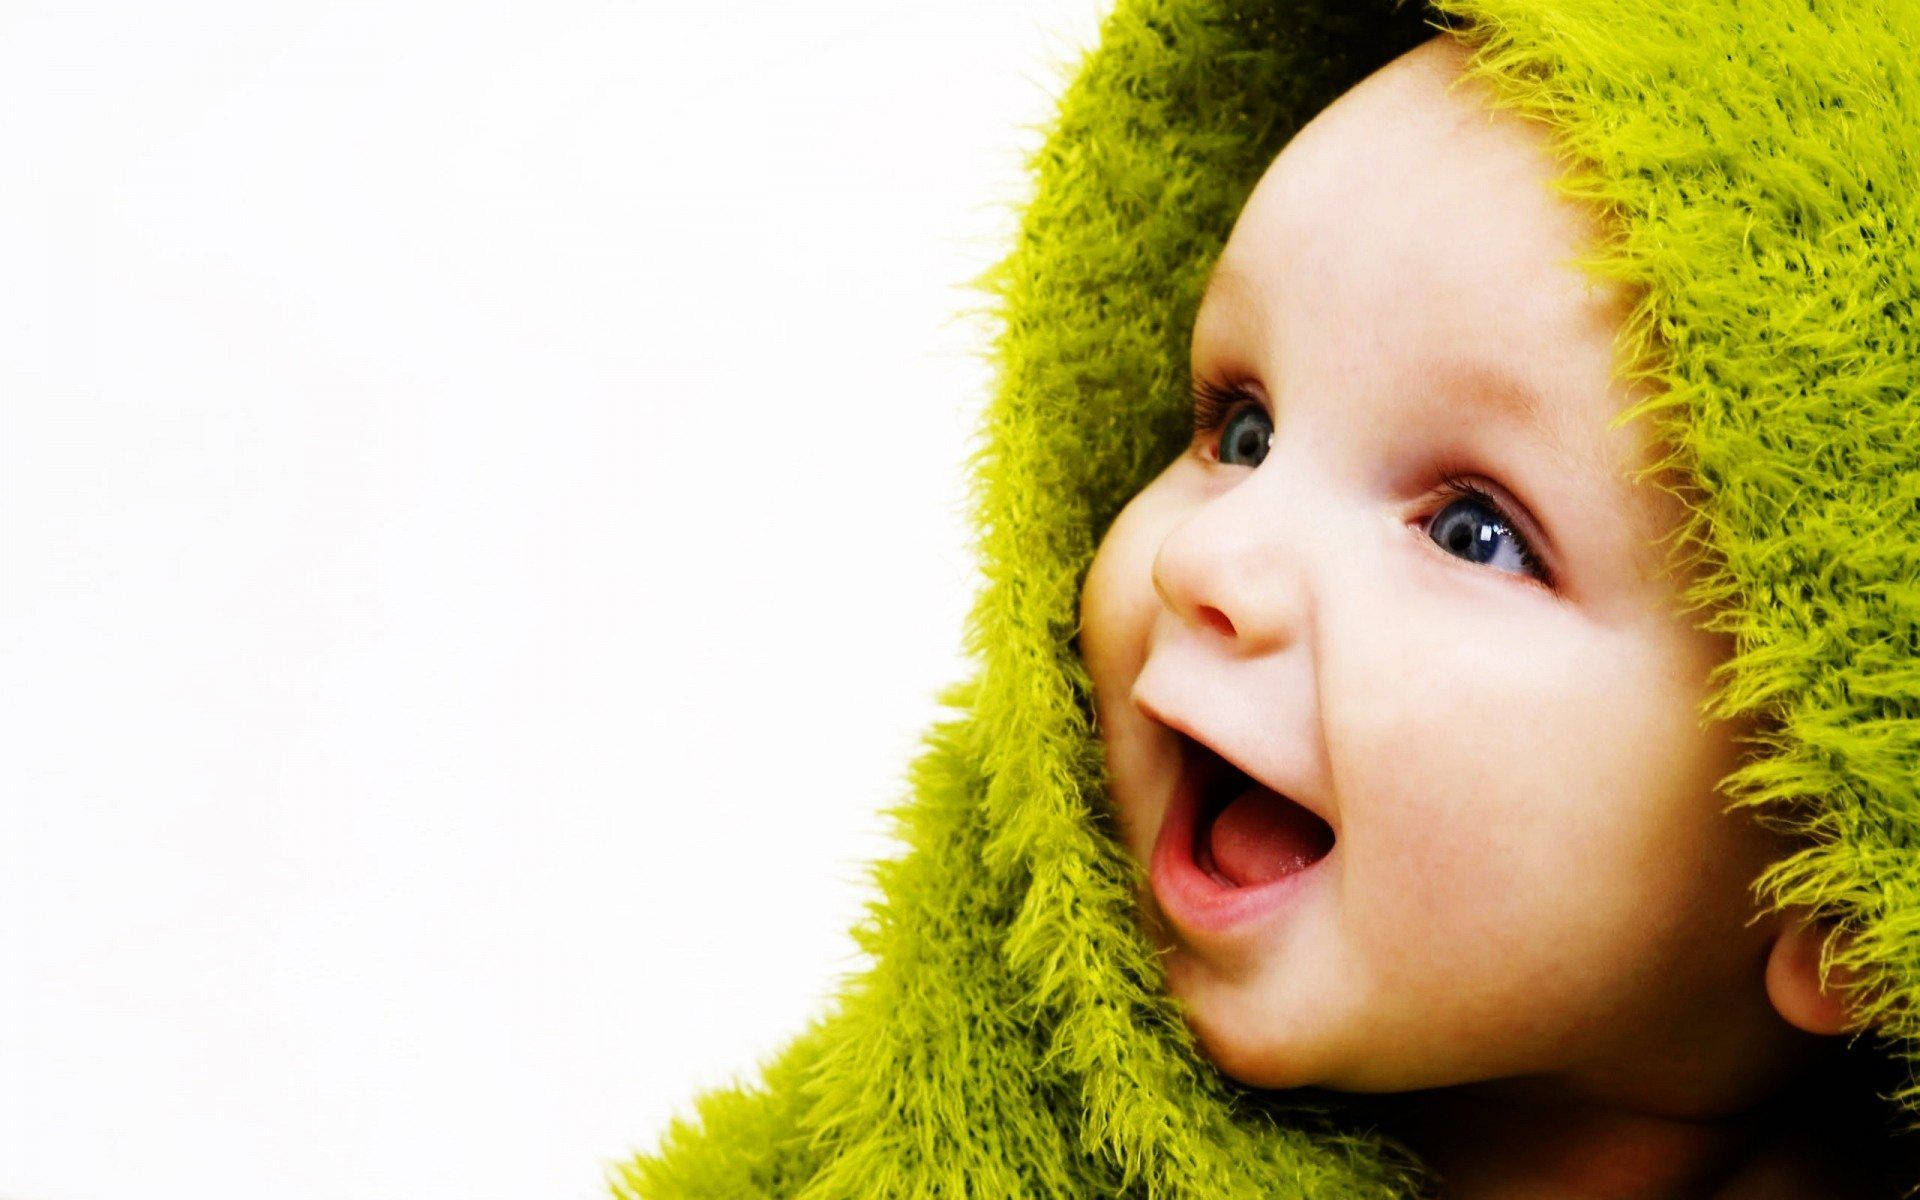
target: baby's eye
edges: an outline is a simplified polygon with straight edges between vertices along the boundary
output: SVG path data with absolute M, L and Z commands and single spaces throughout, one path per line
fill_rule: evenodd
M 1449 477 L 1443 485 L 1447 492 L 1457 497 L 1434 515 L 1427 529 L 1428 536 L 1443 548 L 1463 554 L 1470 562 L 1502 565 L 1550 584 L 1551 578 L 1529 542 L 1491 496 L 1481 489 L 1461 479 Z M 1511 550 L 1501 553 L 1503 541 Z
M 1239 385 L 1220 386 L 1201 379 L 1195 383 L 1193 420 L 1195 436 L 1209 439 L 1209 457 L 1226 465 L 1258 466 L 1265 456 L 1272 437 L 1271 423 L 1259 401 Z M 1216 440 L 1211 437 L 1216 430 L 1220 434 Z
M 1229 465 L 1245 465 L 1256 468 L 1264 459 L 1271 442 L 1272 428 L 1264 411 L 1255 404 L 1243 408 L 1226 420 L 1222 427 L 1218 447 L 1219 461 Z

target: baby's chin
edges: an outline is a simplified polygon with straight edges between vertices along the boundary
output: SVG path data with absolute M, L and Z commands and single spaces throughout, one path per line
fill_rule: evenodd
M 1327 1037 L 1316 1037 L 1312 1015 L 1278 997 L 1266 1003 L 1251 981 L 1226 978 L 1186 950 L 1175 947 L 1164 958 L 1168 990 L 1176 1000 L 1203 1056 L 1225 1075 L 1247 1086 L 1269 1090 L 1328 1085 L 1330 1074 L 1338 1074 L 1336 1064 L 1327 1061 Z
M 1460 1072 L 1464 1064 L 1429 1060 L 1368 1038 L 1364 1030 L 1375 1024 L 1361 1019 L 1342 1020 L 1342 1014 L 1315 1003 L 1312 996 L 1286 991 L 1271 976 L 1227 979 L 1188 951 L 1177 947 L 1164 956 L 1168 989 L 1177 1002 L 1203 1056 L 1222 1074 L 1248 1087 L 1266 1090 L 1321 1088 L 1331 1091 L 1370 1094 L 1397 1093 L 1445 1086 L 1467 1080 Z

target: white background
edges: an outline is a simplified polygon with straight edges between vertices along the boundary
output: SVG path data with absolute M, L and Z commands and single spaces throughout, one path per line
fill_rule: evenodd
M 324 5 L 317 2 L 0 7 L 0 876 L 0 1198 L 599 1198 L 611 1164 L 655 1145 L 669 1117 L 786 1042 L 860 960 L 847 933 L 869 896 L 866 864 L 895 850 L 879 811 L 895 801 L 940 687 L 964 675 L 960 628 L 975 591 L 962 469 L 989 386 L 984 298 L 963 283 L 1006 252 L 1038 127 L 1106 8 L 1099 0 Z

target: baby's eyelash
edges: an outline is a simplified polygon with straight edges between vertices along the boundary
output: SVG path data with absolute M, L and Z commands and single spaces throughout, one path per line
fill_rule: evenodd
M 1192 382 L 1193 405 L 1193 433 L 1196 438 L 1218 431 L 1242 402 L 1259 403 L 1258 398 L 1238 383 L 1219 383 L 1196 375 Z M 1449 473 L 1441 480 L 1440 489 L 1446 497 L 1472 497 L 1497 516 L 1499 524 L 1511 535 L 1524 566 L 1550 588 L 1554 586 L 1552 575 L 1523 532 L 1519 523 L 1510 516 L 1503 504 L 1488 491 L 1462 476 Z
M 1196 377 L 1193 382 L 1193 426 L 1195 436 L 1215 431 L 1220 428 L 1233 408 L 1241 401 L 1255 399 L 1250 392 L 1236 383 L 1219 384 L 1207 379 Z

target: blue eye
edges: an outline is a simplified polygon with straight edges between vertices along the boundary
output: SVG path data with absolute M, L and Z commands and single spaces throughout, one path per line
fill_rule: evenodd
M 1496 501 L 1483 490 L 1458 477 L 1449 477 L 1442 487 L 1456 498 L 1434 515 L 1428 528 L 1428 536 L 1443 548 L 1461 554 L 1473 563 L 1502 563 L 1550 584 L 1551 578 L 1530 544 L 1501 509 Z M 1512 549 L 1507 554 L 1501 554 L 1502 540 Z M 1487 515 L 1475 517 L 1476 510 Z
M 1264 460 L 1271 441 L 1272 429 L 1264 411 L 1256 405 L 1246 407 L 1224 422 L 1219 441 L 1220 461 L 1227 464 L 1256 467 Z

